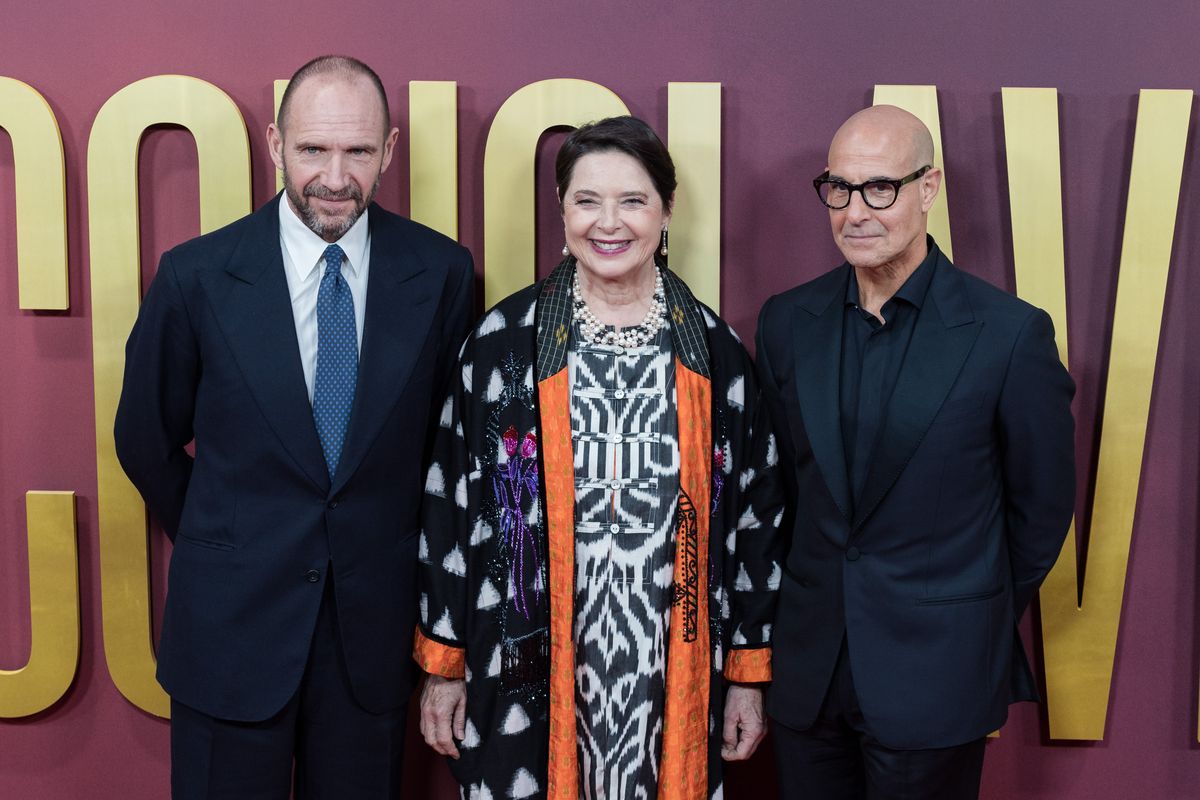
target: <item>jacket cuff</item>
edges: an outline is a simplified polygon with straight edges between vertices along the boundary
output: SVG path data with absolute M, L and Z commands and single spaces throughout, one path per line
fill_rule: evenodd
M 413 657 L 425 672 L 438 675 L 450 679 L 461 679 L 465 677 L 465 649 L 445 645 L 426 637 L 418 626 L 414 636 Z
M 725 679 L 737 683 L 757 683 L 772 681 L 771 648 L 767 647 L 756 648 L 734 649 L 727 654 L 723 671 Z

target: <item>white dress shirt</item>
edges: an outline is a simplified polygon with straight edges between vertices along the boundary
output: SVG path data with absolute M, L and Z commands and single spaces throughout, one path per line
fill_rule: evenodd
M 317 301 L 321 278 L 325 268 L 324 250 L 330 245 L 307 227 L 292 209 L 285 195 L 279 202 L 281 248 L 308 398 L 312 403 L 318 344 Z M 340 272 L 350 289 L 353 300 L 358 346 L 361 355 L 369 265 L 370 240 L 368 222 L 368 211 L 364 210 L 359 219 L 337 242 L 345 254 Z

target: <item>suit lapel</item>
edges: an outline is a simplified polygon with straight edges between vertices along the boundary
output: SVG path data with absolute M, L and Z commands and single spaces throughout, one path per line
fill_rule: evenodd
M 339 492 L 356 470 L 403 391 L 415 364 L 433 330 L 435 299 L 442 290 L 443 272 L 430 269 L 402 232 L 400 224 L 378 206 L 372 205 L 369 214 L 371 237 L 369 274 L 363 336 L 354 405 L 346 440 L 330 493 Z M 419 448 L 424 432 L 414 431 L 412 446 Z
M 904 361 L 888 406 L 878 442 L 855 514 L 853 529 L 857 531 L 870 516 L 898 478 L 921 442 L 957 378 L 982 327 L 982 322 L 975 320 L 956 269 L 939 253 L 925 303 L 918 317 Z
M 253 224 L 233 252 L 223 271 L 210 272 L 204 281 L 212 299 L 212 307 L 243 376 L 264 417 L 284 447 L 311 481 L 323 490 L 329 485 L 327 470 L 313 418 L 302 369 L 291 302 L 280 248 L 277 199 L 255 212 Z
M 804 431 L 833 500 L 846 517 L 850 516 L 851 501 L 840 422 L 839 385 L 843 319 L 843 305 L 840 300 L 844 294 L 850 268 L 845 265 L 817 280 L 797 302 L 799 306 L 793 327 L 796 358 L 794 374 Z

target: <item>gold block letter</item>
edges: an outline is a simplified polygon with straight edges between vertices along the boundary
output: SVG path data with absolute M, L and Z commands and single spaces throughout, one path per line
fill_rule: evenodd
M 669 148 L 676 167 L 678 183 L 675 208 L 670 226 L 669 258 L 671 266 L 688 284 L 697 298 L 719 312 L 720 306 L 721 190 L 721 84 L 670 82 L 668 86 L 668 122 Z
M 875 85 L 873 103 L 877 105 L 892 105 L 905 109 L 919 118 L 929 128 L 934 144 L 934 166 L 943 171 L 941 190 L 928 216 L 928 230 L 948 259 L 953 260 L 948 211 L 948 189 L 945 171 L 936 86 L 928 85 Z
M 64 156 L 60 131 L 52 109 L 35 89 L 15 79 L 0 76 L 0 125 L 11 137 L 14 155 L 17 257 L 20 308 L 26 310 L 66 310 L 69 306 L 67 238 Z
M 88 184 L 99 519 L 104 645 L 110 674 L 123 696 L 145 711 L 166 717 L 169 709 L 168 699 L 154 679 L 155 660 L 151 641 L 146 514 L 144 504 L 117 461 L 112 431 L 124 368 L 124 344 L 135 319 L 141 298 L 137 181 L 137 157 L 141 135 L 151 125 L 171 123 L 186 127 L 194 136 L 198 150 L 201 231 L 208 232 L 248 213 L 251 207 L 249 150 L 245 124 L 234 102 L 217 87 L 192 77 L 167 75 L 140 80 L 115 93 L 100 110 L 93 125 L 88 148 Z
M 290 82 L 287 78 L 273 81 L 274 107 L 274 115 L 273 119 L 277 122 L 279 109 L 285 91 Z M 284 187 L 283 172 L 276 168 L 276 192 L 282 191 Z
M 30 603 L 31 643 L 29 659 L 24 667 L 14 670 L 0 670 L 0 717 L 23 717 L 47 709 L 60 699 L 70 686 L 77 671 L 80 646 L 80 613 L 74 492 L 26 492 Z
M 1090 536 L 1084 582 L 1080 593 L 1074 529 L 1068 536 L 1063 551 L 1040 593 L 1051 738 L 1097 740 L 1103 738 L 1145 440 L 1192 101 L 1191 90 L 1143 90 L 1140 96 L 1128 194 Z M 1029 199 L 1013 197 L 1014 236 L 1024 239 L 1019 246 L 1014 240 L 1019 286 L 1038 293 L 1028 299 L 1052 310 L 1065 358 L 1065 294 L 1056 282 L 1043 281 L 1035 273 L 1062 270 L 1062 244 L 1051 242 L 1053 222 L 1025 220 L 1030 208 L 1016 208 Z M 1041 160 L 1042 179 L 1059 181 L 1057 125 L 1050 126 L 1046 97 L 1005 89 L 1006 139 L 1022 153 L 1018 160 L 1053 154 L 1053 161 Z M 1042 118 L 1034 124 L 1018 122 L 1040 103 Z M 1014 126 L 1029 124 L 1021 130 L 1007 128 L 1010 104 L 1015 114 Z M 1010 188 L 1018 186 L 1013 166 L 1010 162 Z M 1015 169 L 1024 173 L 1030 169 L 1027 161 Z
M 1050 88 L 1002 88 L 1002 97 L 1015 274 L 1018 295 L 1049 313 L 1052 319 L 1061 361 L 1067 365 L 1067 325 L 1057 90 Z
M 454 239 L 458 239 L 457 145 L 457 84 L 452 81 L 410 81 L 409 88 L 410 217 L 414 220 L 430 227 Z
M 489 131 L 484 158 L 484 271 L 485 305 L 489 306 L 531 283 L 535 274 L 535 198 L 534 171 L 537 143 L 547 129 L 560 126 L 575 127 L 586 122 L 616 115 L 629 114 L 628 109 L 616 94 L 599 84 L 577 79 L 549 79 L 524 86 L 508 98 L 498 111 Z

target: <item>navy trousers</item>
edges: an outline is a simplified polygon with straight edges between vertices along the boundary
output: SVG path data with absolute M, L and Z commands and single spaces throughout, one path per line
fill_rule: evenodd
M 849 662 L 847 647 L 844 639 L 836 668 L 820 713 L 810 729 L 799 731 L 773 720 L 772 733 L 778 763 L 780 795 L 783 800 L 978 800 L 985 743 L 984 738 L 949 748 L 914 750 L 897 750 L 886 747 L 871 735 L 859 706 Z
M 173 700 L 171 706 L 171 784 L 173 800 L 290 800 L 294 786 L 294 800 L 394 800 L 399 796 L 407 707 L 376 715 L 361 708 L 353 696 L 340 644 L 331 572 L 327 580 L 304 675 L 295 696 L 275 715 L 258 723 L 217 719 Z

